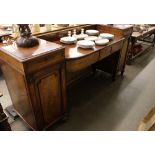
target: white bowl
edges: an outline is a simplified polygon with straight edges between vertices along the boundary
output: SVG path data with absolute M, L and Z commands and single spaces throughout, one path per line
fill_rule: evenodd
M 109 33 L 101 33 L 100 36 L 102 38 L 109 39 L 113 39 L 114 37 L 114 35 Z
M 98 39 L 98 37 L 96 36 L 89 36 L 83 39 L 87 40 L 94 41 Z
M 89 34 L 80 34 L 75 36 L 77 40 L 81 40 L 89 36 L 87 35 Z
M 97 39 L 99 40 L 95 40 L 96 45 L 105 45 L 109 43 L 109 40 L 107 39 Z
M 95 44 L 93 41 L 87 40 L 81 40 L 77 42 L 78 47 L 85 48 L 93 48 Z
M 93 30 L 89 29 L 91 30 L 86 30 L 86 34 L 91 35 L 98 35 L 99 33 L 99 31 L 97 30 Z
M 64 37 L 60 39 L 60 42 L 67 44 L 72 44 L 77 42 L 77 39 L 74 37 Z

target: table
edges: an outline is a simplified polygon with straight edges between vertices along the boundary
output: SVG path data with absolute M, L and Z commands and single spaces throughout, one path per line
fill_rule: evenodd
M 137 53 L 139 54 L 134 55 L 133 50 L 137 41 L 139 40 L 142 41 L 152 43 L 153 47 L 155 43 L 155 26 L 150 26 L 147 31 L 143 31 L 142 33 L 138 32 L 134 32 L 132 33 L 130 41 L 131 41 L 131 47 L 129 48 L 128 57 L 128 61 L 130 64 L 132 60 L 143 52 L 145 50 L 141 50 L 141 52 Z M 153 40 L 151 41 L 146 40 L 147 36 L 148 37 L 152 35 L 154 35 Z

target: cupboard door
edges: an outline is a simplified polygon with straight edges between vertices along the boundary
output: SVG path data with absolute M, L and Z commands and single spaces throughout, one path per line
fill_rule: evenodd
M 44 119 L 45 126 L 46 126 L 55 121 L 62 115 L 63 111 L 63 105 L 61 87 L 61 75 L 60 70 L 56 70 L 49 74 L 48 75 L 48 76 L 43 77 L 37 85 L 39 94 L 40 100 L 41 105 Z

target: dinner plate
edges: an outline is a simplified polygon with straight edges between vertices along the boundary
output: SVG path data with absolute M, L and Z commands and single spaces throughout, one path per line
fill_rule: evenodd
M 107 39 L 97 39 L 99 40 L 95 40 L 96 45 L 105 45 L 109 43 L 109 40 Z
M 94 48 L 92 47 L 96 44 L 92 41 L 88 40 L 81 40 L 77 42 L 78 47 L 85 48 Z
M 60 42 L 67 44 L 72 44 L 77 42 L 77 39 L 74 37 L 62 37 L 60 40 Z
M 91 30 L 86 30 L 86 34 L 91 35 L 98 35 L 99 33 L 99 31 L 97 30 L 89 29 Z
M 83 39 L 87 40 L 94 41 L 98 39 L 98 37 L 96 36 L 89 36 Z
M 109 39 L 113 39 L 114 37 L 114 35 L 109 33 L 101 33 L 100 36 L 102 38 Z

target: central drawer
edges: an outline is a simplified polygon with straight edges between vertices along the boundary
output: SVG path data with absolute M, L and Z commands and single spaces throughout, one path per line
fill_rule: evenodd
M 101 60 L 110 55 L 111 53 L 111 48 L 112 50 L 111 46 L 108 46 L 103 49 L 98 52 L 100 52 L 100 56 L 99 60 Z
M 99 52 L 94 52 L 94 53 L 78 59 L 73 59 L 66 62 L 66 68 L 68 72 L 75 72 L 83 69 L 93 64 L 98 61 L 99 57 Z

